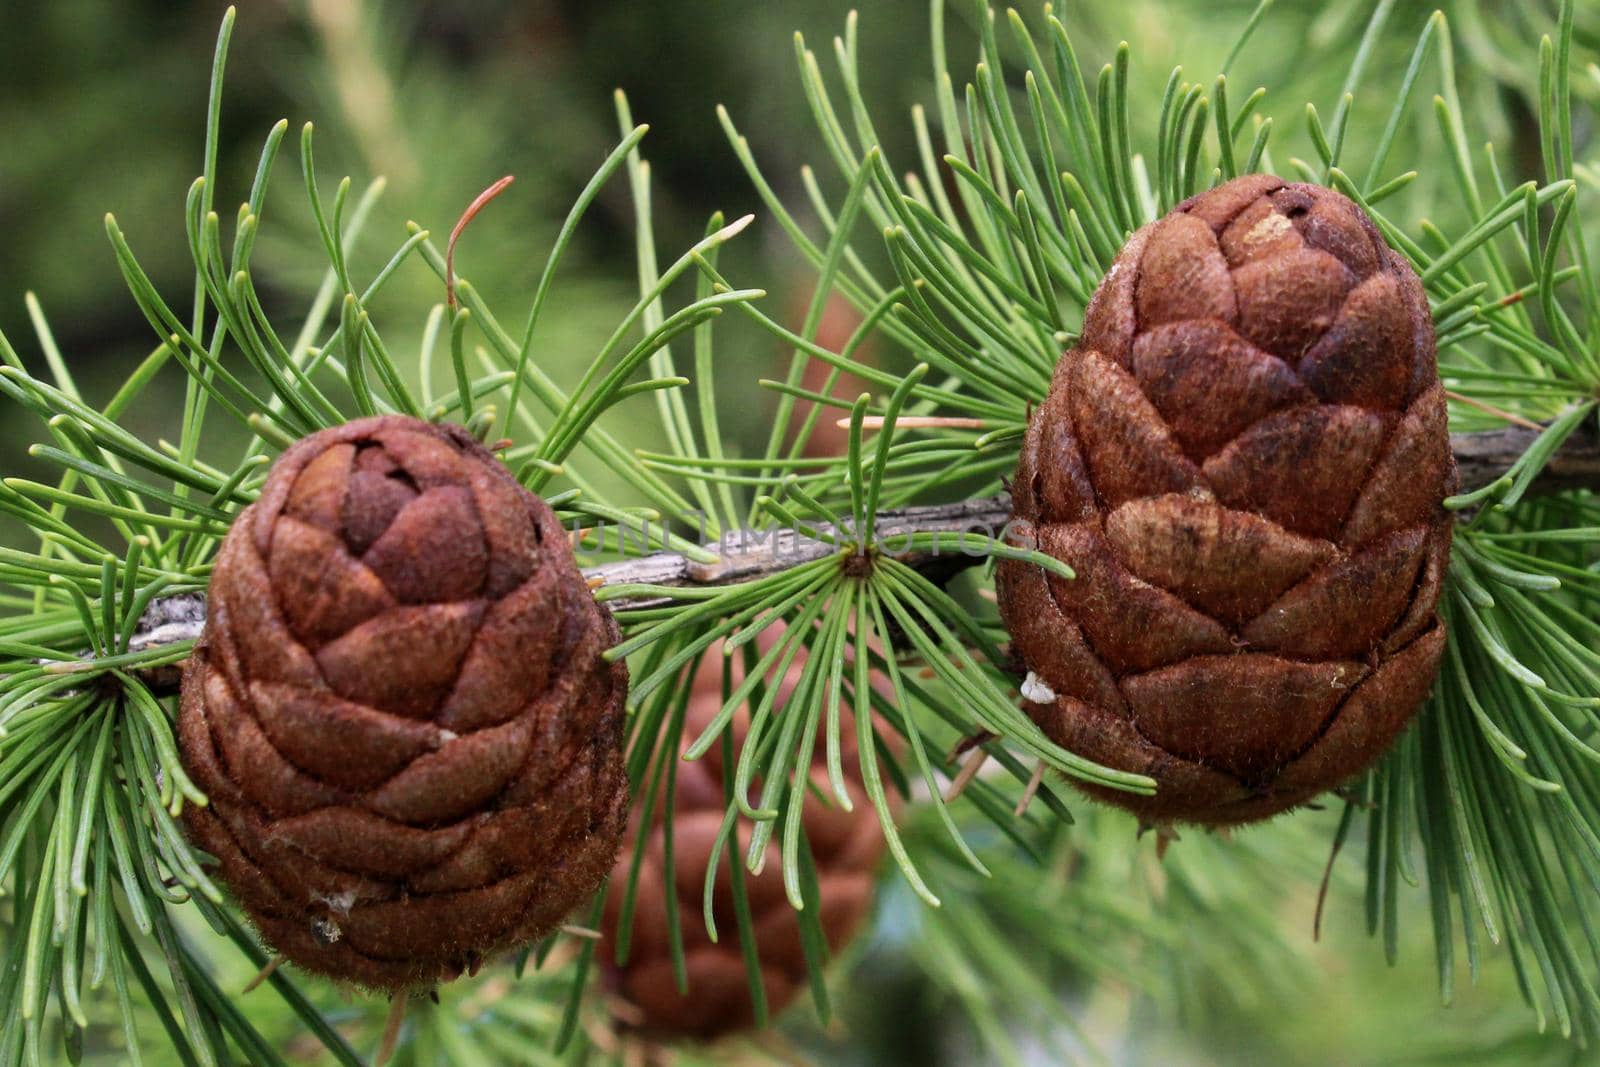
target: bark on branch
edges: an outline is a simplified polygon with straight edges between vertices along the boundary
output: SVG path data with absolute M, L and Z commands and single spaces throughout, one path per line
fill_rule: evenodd
M 1540 432 L 1524 427 L 1510 426 L 1503 429 L 1452 434 L 1451 439 L 1463 490 L 1476 489 L 1501 477 L 1534 442 Z M 1600 492 L 1600 436 L 1591 425 L 1586 424 L 1578 429 L 1551 458 L 1529 491 L 1544 494 L 1574 489 L 1587 489 Z
M 839 551 L 836 545 L 789 530 L 731 532 L 709 547 L 719 558 L 712 564 L 697 563 L 678 553 L 665 552 L 602 564 L 583 571 L 595 589 L 623 585 L 702 588 L 735 583 L 782 571 Z M 998 536 L 1011 515 L 1008 493 L 949 504 L 912 507 L 880 513 L 877 529 L 879 541 L 891 546 L 909 534 L 972 531 Z M 1502 477 L 1539 435 L 1532 428 L 1510 427 L 1498 430 L 1453 434 L 1452 443 L 1463 489 L 1474 489 Z M 193 593 L 158 599 L 146 611 L 134 633 L 130 652 L 197 639 L 204 628 L 205 597 Z M 1581 488 L 1600 492 L 1600 438 L 1585 427 L 1564 443 L 1529 489 L 1534 495 Z M 985 557 L 949 550 L 939 553 L 906 553 L 895 556 L 910 565 L 952 572 L 977 563 Z M 606 601 L 614 609 L 642 608 L 672 601 L 670 593 L 619 597 Z

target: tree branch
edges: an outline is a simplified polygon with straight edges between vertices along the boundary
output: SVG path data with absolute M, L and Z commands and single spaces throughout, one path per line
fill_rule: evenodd
M 603 591 L 608 587 L 638 585 L 699 588 L 736 583 L 775 573 L 838 552 L 838 546 L 791 530 L 771 529 L 756 531 L 733 531 L 708 547 L 720 557 L 714 564 L 702 564 L 670 551 L 586 567 L 584 575 L 614 611 L 671 603 L 671 593 L 627 594 L 606 598 Z M 1010 494 L 1003 494 L 942 505 L 920 506 L 881 512 L 877 526 L 877 541 L 892 553 L 894 543 L 913 533 L 972 532 L 998 537 L 1010 516 Z M 1501 478 L 1539 435 L 1529 428 L 1510 427 L 1498 430 L 1453 434 L 1452 443 L 1463 489 L 1475 488 Z M 189 593 L 154 600 L 139 621 L 128 650 L 139 651 L 199 638 L 205 622 L 205 600 L 201 594 Z M 1600 437 L 1585 428 L 1570 436 L 1529 488 L 1534 495 L 1581 488 L 1600 492 Z M 895 557 L 913 566 L 952 572 L 976 564 L 986 557 L 980 553 L 897 553 Z M 150 680 L 166 689 L 175 675 L 170 668 L 151 673 Z
M 1451 434 L 1451 440 L 1463 490 L 1475 489 L 1500 478 L 1535 441 L 1540 432 L 1527 427 L 1509 426 L 1503 429 Z M 1530 489 L 1531 493 L 1545 494 L 1575 489 L 1586 489 L 1600 493 L 1600 436 L 1592 425 L 1586 424 L 1573 433 L 1547 463 Z
M 839 552 L 838 545 L 788 529 L 730 531 L 706 547 L 720 557 L 715 564 L 702 564 L 669 552 L 611 562 L 584 569 L 583 574 L 598 591 L 610 586 L 641 584 L 672 587 L 728 585 L 784 570 Z M 914 566 L 924 565 L 937 554 L 925 552 L 895 552 L 894 546 L 912 534 L 969 531 L 997 538 L 1010 518 L 1010 494 L 1004 494 L 941 505 L 919 506 L 880 512 L 876 526 L 876 540 L 885 551 Z M 671 602 L 670 594 L 603 598 L 612 609 L 640 608 Z M 977 563 L 986 556 L 942 553 L 942 559 L 963 559 L 968 566 Z M 831 524 L 821 523 L 820 532 L 836 533 Z

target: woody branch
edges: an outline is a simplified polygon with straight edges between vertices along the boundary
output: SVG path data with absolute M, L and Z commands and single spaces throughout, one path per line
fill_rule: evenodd
M 671 588 L 702 588 L 757 579 L 840 551 L 839 545 L 789 529 L 732 532 L 707 547 L 718 557 L 715 563 L 700 563 L 676 552 L 662 552 L 595 565 L 583 571 L 591 586 L 649 585 L 662 588 L 659 594 L 610 598 L 608 606 L 624 610 L 669 602 Z M 881 512 L 876 528 L 875 539 L 888 550 L 914 533 L 967 532 L 998 537 L 1010 518 L 1011 498 L 1006 493 L 943 505 L 920 506 Z M 1537 438 L 1535 429 L 1514 426 L 1496 430 L 1451 435 L 1462 486 L 1473 489 L 1502 477 Z M 144 614 L 128 647 L 134 652 L 198 639 L 205 623 L 205 597 L 191 592 L 155 600 Z M 1600 490 L 1600 435 L 1582 430 L 1569 438 L 1550 460 L 1529 490 L 1532 494 L 1545 494 L 1574 489 Z M 897 558 L 912 565 L 957 569 L 980 562 L 984 554 L 957 551 L 908 553 Z M 821 532 L 839 533 L 823 524 Z

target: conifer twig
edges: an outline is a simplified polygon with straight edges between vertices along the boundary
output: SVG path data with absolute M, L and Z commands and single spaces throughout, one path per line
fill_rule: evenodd
M 670 602 L 669 588 L 717 586 L 755 579 L 840 552 L 836 544 L 791 529 L 770 529 L 727 533 L 710 547 L 718 558 L 715 563 L 701 563 L 671 551 L 604 563 L 583 570 L 591 587 L 598 590 L 610 586 L 662 586 L 662 590 L 609 598 L 612 609 L 644 608 Z M 1010 494 L 1003 494 L 946 504 L 883 511 L 877 525 L 879 543 L 889 546 L 918 533 L 965 532 L 1000 538 L 1010 517 Z M 1501 429 L 1453 434 L 1452 442 L 1463 487 L 1474 488 L 1502 477 L 1539 435 L 1520 426 Z M 198 639 L 205 623 L 204 598 L 194 592 L 155 599 L 141 618 L 128 647 L 136 651 Z M 1536 479 L 1530 492 L 1549 493 L 1574 489 L 1600 490 L 1600 438 L 1579 432 L 1567 440 Z M 912 566 L 928 567 L 937 559 L 944 570 L 974 565 L 987 558 L 984 554 L 954 550 L 942 553 L 916 552 L 897 557 Z M 170 668 L 158 668 L 165 676 L 146 680 L 168 689 L 177 676 Z M 839 532 L 826 526 L 817 532 L 831 534 Z

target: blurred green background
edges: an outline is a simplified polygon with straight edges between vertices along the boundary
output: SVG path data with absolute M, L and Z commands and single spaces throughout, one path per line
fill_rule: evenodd
M 287 323 L 302 314 L 323 270 L 298 177 L 297 128 L 314 118 L 324 195 L 342 175 L 388 181 L 357 257 L 367 275 L 402 241 L 410 218 L 443 237 L 469 200 L 503 173 L 518 180 L 467 232 L 457 267 L 516 323 L 566 208 L 618 137 L 611 90 L 627 91 L 635 119 L 653 125 L 643 149 L 653 164 L 657 247 L 665 260 L 700 237 L 713 210 L 734 217 L 761 207 L 715 121 L 714 106 L 725 103 L 785 201 L 804 204 L 799 167 L 813 161 L 825 188 L 837 189 L 794 70 L 794 31 L 826 59 L 852 5 L 846 0 L 486 0 L 474 3 L 251 0 L 242 4 L 226 80 L 217 202 L 226 223 L 248 187 L 263 136 L 280 116 L 291 121 L 256 260 L 258 284 Z M 167 0 L 8 0 L 0 42 L 0 328 L 32 367 L 42 352 L 23 293 L 33 291 L 86 397 L 100 401 L 157 340 L 127 295 L 104 235 L 103 213 L 113 211 L 158 287 L 179 305 L 193 285 L 181 220 L 185 194 L 200 165 L 208 61 L 223 3 Z M 1310 838 L 1281 869 L 1281 898 L 1253 902 L 1278 914 L 1297 980 L 1242 996 L 1224 988 L 1177 1013 L 1145 1011 L 1127 989 L 1062 987 L 1070 1007 L 1114 1062 L 1161 1064 L 1578 1064 L 1600 1059 L 1536 1032 L 1504 960 L 1494 960 L 1476 991 L 1458 974 L 1458 1005 L 1439 1008 L 1421 890 L 1394 970 L 1363 933 L 1357 858 L 1336 881 L 1322 943 L 1309 939 L 1316 881 L 1332 820 L 1314 813 L 1255 833 Z M 848 1036 L 819 1037 L 832 1060 L 986 1063 L 980 1040 L 940 1014 L 943 1002 L 916 967 L 917 912 L 907 895 L 891 889 L 855 974 L 873 995 L 848 998 Z M 1147 144 L 1167 72 L 1177 63 L 1203 81 L 1214 75 L 1256 0 L 1081 0 L 1060 10 L 1091 73 L 1124 38 L 1133 46 L 1135 144 Z M 1554 24 L 1545 0 L 1450 0 L 1450 15 L 1473 144 L 1492 141 L 1507 172 L 1520 180 L 1538 164 L 1526 97 L 1536 81 L 1537 36 Z M 1274 162 L 1306 154 L 1305 101 L 1331 114 L 1372 3 L 1281 0 L 1233 71 L 1243 88 L 1270 87 L 1263 111 L 1278 116 Z M 541 329 L 535 359 L 568 381 L 634 299 L 633 208 L 619 179 L 590 211 Z M 934 95 L 924 0 L 876 0 L 859 5 L 862 68 L 890 161 L 914 159 L 907 108 Z M 747 444 L 764 431 L 773 400 L 753 386 L 788 357 L 765 336 L 734 322 L 719 328 L 725 428 Z M 810 296 L 811 278 L 770 219 L 725 250 L 722 269 L 735 283 L 768 288 L 767 312 L 794 326 Z M 1355 101 L 1354 144 L 1385 116 L 1412 44 L 1434 5 L 1398 0 Z M 401 363 L 443 287 L 415 264 L 388 290 L 379 313 Z M 183 378 L 174 372 L 128 423 L 150 439 L 171 433 Z M 1438 162 L 1437 137 L 1424 107 L 1388 171 Z M 1438 214 L 1428 190 L 1449 177 L 1436 164 L 1390 212 L 1407 227 Z M 5 473 L 24 473 L 35 428 L 8 419 L 0 428 Z M 970 13 L 952 4 L 950 67 L 969 72 L 975 50 Z M 1197 947 L 1236 919 L 1222 906 L 1190 916 Z M 1580 3 L 1580 61 L 1594 58 L 1600 3 Z M 631 443 L 650 443 L 649 419 L 614 427 Z
M 475 193 L 507 172 L 519 180 L 469 231 L 459 265 L 506 315 L 518 316 L 566 207 L 618 136 L 611 90 L 628 92 L 636 120 L 653 125 L 644 147 L 654 167 L 658 247 L 667 258 L 699 237 L 712 210 L 734 218 L 761 205 L 725 142 L 713 108 L 725 103 L 784 200 L 804 204 L 799 167 L 814 161 L 825 190 L 837 188 L 795 74 L 793 34 L 801 30 L 831 76 L 831 44 L 852 5 L 846 0 L 605 0 L 479 0 L 471 5 L 404 0 L 251 0 L 243 4 L 228 70 L 217 203 L 226 227 L 252 176 L 263 136 L 278 117 L 290 119 L 255 267 L 274 311 L 292 320 L 322 274 L 297 171 L 297 130 L 314 118 L 324 196 L 348 173 L 359 191 L 380 174 L 388 187 L 362 244 L 371 270 L 402 240 L 408 218 L 443 236 Z M 103 230 L 104 212 L 113 212 L 158 287 L 177 303 L 192 285 L 182 233 L 183 197 L 199 168 L 208 55 L 224 3 L 145 0 L 10 0 L 0 51 L 0 327 L 27 359 L 39 351 L 21 293 L 34 291 L 73 370 L 91 398 L 117 380 L 155 341 L 120 282 Z M 1133 44 L 1134 143 L 1148 142 L 1168 69 L 1181 63 L 1190 77 L 1209 82 L 1257 0 L 1090 0 L 1066 5 L 1065 17 L 1090 77 L 1123 38 Z M 1302 112 L 1307 100 L 1332 114 L 1348 62 L 1373 4 L 1365 0 L 1280 0 L 1232 72 L 1241 87 L 1270 86 L 1262 112 L 1277 114 L 1273 159 L 1310 155 Z M 1521 94 L 1536 78 L 1536 33 L 1552 23 L 1543 0 L 1458 0 L 1450 6 L 1463 63 L 1463 92 L 1482 121 L 1472 137 L 1493 137 L 1510 167 L 1526 173 L 1538 160 Z M 624 181 L 614 181 L 586 222 L 543 331 L 540 358 L 553 368 L 583 357 L 614 320 L 633 286 L 632 215 Z M 874 0 L 860 14 L 864 85 L 892 164 L 913 165 L 908 107 L 934 94 L 924 0 Z M 725 252 L 729 278 L 770 289 L 769 310 L 795 321 L 810 291 L 796 259 L 773 225 L 761 226 Z M 1381 124 L 1410 47 L 1433 4 L 1398 0 L 1355 108 Z M 418 265 L 390 293 L 392 336 L 412 336 L 441 287 Z M 718 384 L 737 392 L 778 358 L 770 341 L 732 327 L 742 370 Z M 968 73 L 975 50 L 969 5 L 950 3 L 950 69 Z M 759 426 L 772 398 L 727 405 L 734 433 Z M 1426 215 L 1428 179 L 1425 175 L 1400 218 Z M 1041 5 L 1023 4 L 1023 14 L 1037 25 Z M 1402 145 L 1421 157 L 1428 144 Z

